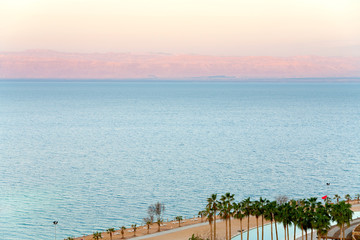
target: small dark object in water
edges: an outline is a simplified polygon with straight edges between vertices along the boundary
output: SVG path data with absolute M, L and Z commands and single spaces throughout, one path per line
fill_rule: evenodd
M 330 183 L 326 183 L 326 185 L 330 185 Z

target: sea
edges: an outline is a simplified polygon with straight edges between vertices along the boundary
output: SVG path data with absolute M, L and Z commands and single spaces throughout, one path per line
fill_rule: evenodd
M 71 236 L 78 237 L 111 228 L 141 224 L 149 205 L 160 202 L 165 205 L 164 220 L 172 219 L 176 216 L 192 217 L 205 207 L 207 197 L 214 193 L 223 194 L 227 192 L 234 193 L 237 202 L 249 196 L 254 200 L 261 197 L 273 200 L 281 194 L 295 199 L 349 194 L 353 196 L 360 193 L 360 83 L 314 82 L 310 79 L 305 82 L 160 81 L 48 80 L 0 80 L 0 240 L 37 239 L 54 239 L 55 232 L 58 240 Z M 52 221 L 58 221 L 56 229 Z

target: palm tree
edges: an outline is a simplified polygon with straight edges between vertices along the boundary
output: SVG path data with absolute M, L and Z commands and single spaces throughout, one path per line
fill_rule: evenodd
M 69 237 L 65 239 L 63 240 L 74 240 L 74 238 L 73 237 Z
M 214 219 L 213 218 L 213 212 L 208 206 L 203 212 L 202 210 L 202 215 L 206 217 L 206 219 L 209 223 L 210 229 L 210 240 L 213 240 L 213 232 L 212 223 Z
M 262 218 L 262 240 L 264 239 L 264 214 L 265 206 L 268 202 L 269 201 L 265 199 L 264 200 L 261 196 L 259 200 L 260 204 L 260 208 L 259 208 Z
M 317 198 L 313 197 L 308 199 L 309 205 L 309 210 L 308 208 L 309 213 L 309 217 L 311 232 L 311 239 L 313 239 L 313 225 L 314 225 L 316 221 L 315 220 L 315 210 L 317 202 Z
M 318 239 L 322 239 L 325 234 L 327 240 L 327 235 L 330 228 L 330 224 L 331 218 L 329 214 L 328 206 L 323 207 L 325 206 L 318 204 L 316 209 L 315 220 L 316 218 L 314 226 L 317 230 Z
M 296 239 L 296 229 L 298 225 L 298 208 L 297 210 L 298 205 L 298 201 L 295 200 L 291 200 L 290 203 L 290 208 L 291 206 L 290 210 L 291 220 L 294 226 L 294 239 Z
M 226 239 L 228 239 L 228 237 L 227 237 L 228 235 L 230 240 L 231 238 L 231 218 L 233 214 L 232 209 L 232 203 L 234 200 L 234 194 L 230 194 L 229 192 L 227 193 L 224 194 L 226 195 L 221 196 L 221 206 L 223 210 L 222 212 L 225 220 L 226 222 Z M 227 234 L 227 224 L 229 221 L 229 234 Z
M 345 224 L 348 225 L 350 224 L 350 220 L 352 219 L 353 212 L 351 209 L 351 205 L 342 201 L 337 204 L 335 204 L 331 207 L 330 212 L 331 217 L 333 221 L 337 221 L 336 222 L 339 227 L 342 234 L 342 239 L 345 238 Z
M 356 194 L 355 196 L 357 199 L 357 203 L 359 203 L 360 202 L 359 198 L 360 200 L 360 194 Z
M 228 240 L 228 206 L 227 201 L 226 203 L 225 201 L 221 203 L 221 206 L 220 204 L 218 208 L 219 210 L 219 214 L 222 219 L 225 220 L 225 239 Z
M 236 203 L 233 204 L 234 214 L 234 218 L 239 219 L 240 223 L 240 230 L 241 240 L 243 240 L 243 232 L 242 221 L 245 216 L 244 212 L 243 214 L 242 203 L 240 202 L 236 204 Z
M 305 239 L 308 240 L 308 229 L 309 229 L 311 224 L 310 223 L 311 220 L 309 216 L 309 212 L 308 212 L 307 208 L 305 208 L 305 212 L 302 213 L 302 228 L 305 232 Z
M 179 222 L 179 227 L 182 226 L 180 225 L 182 220 L 183 220 L 182 216 L 178 216 L 174 219 Z
M 342 218 L 343 226 L 343 236 L 345 240 L 345 223 L 348 226 L 350 226 L 350 221 L 352 220 L 353 212 L 351 209 L 351 205 L 349 203 L 347 204 L 343 202 L 341 203 L 340 204 L 340 208 L 342 212 L 343 216 Z
M 247 217 L 247 240 L 249 240 L 249 228 L 250 216 L 252 213 L 252 209 L 251 207 L 252 203 L 250 199 L 250 197 L 248 198 L 243 200 L 242 203 L 244 213 Z
M 343 221 L 343 217 L 341 204 L 342 202 L 339 203 L 335 204 L 331 207 L 331 211 L 330 213 L 333 221 L 336 221 L 337 224 L 336 224 L 340 229 L 340 237 L 342 233 Z
M 134 224 L 130 226 L 133 228 L 134 236 L 136 236 L 137 224 Z
M 335 194 L 333 199 L 336 199 L 338 204 L 339 200 L 340 199 L 342 199 L 340 198 L 342 197 L 337 194 Z
M 152 223 L 153 222 L 149 219 L 148 218 L 145 222 L 145 223 L 147 226 L 147 234 L 149 234 L 150 226 Z
M 200 216 L 200 221 L 203 222 L 203 211 L 199 211 L 198 214 L 199 218 Z
M 274 200 L 273 202 L 269 202 L 264 206 L 264 210 L 263 215 L 266 220 L 270 221 L 271 227 L 271 240 L 273 240 L 273 228 L 274 214 L 276 206 L 276 202 Z
M 344 205 L 343 209 L 344 217 L 344 221 L 347 226 L 350 226 L 350 222 L 352 219 L 352 217 L 354 213 L 351 209 L 351 205 L 349 204 L 345 205 Z M 345 237 L 345 229 L 343 229 L 343 234 Z
M 347 203 L 350 203 L 351 197 L 349 194 L 346 194 L 344 198 L 347 199 Z
M 279 238 L 277 227 L 277 223 L 281 223 L 282 215 L 281 217 L 280 206 L 282 205 L 278 205 L 278 203 L 276 200 L 274 204 L 273 202 L 274 207 L 273 210 L 274 223 L 275 227 L 276 240 L 280 239 Z
M 232 218 L 234 213 L 233 211 L 233 207 L 232 203 L 234 202 L 234 196 L 235 196 L 234 194 L 226 193 L 225 195 L 228 202 L 228 207 L 229 213 L 228 211 L 229 215 L 228 213 L 229 221 L 229 238 L 230 240 L 232 235 L 231 232 L 231 218 Z
M 122 239 L 124 239 L 124 232 L 126 228 L 127 227 L 123 226 L 119 229 L 121 230 Z
M 284 204 L 280 205 L 278 209 L 279 209 L 280 221 L 282 222 L 284 229 L 285 240 L 287 239 L 288 240 L 290 239 L 289 232 L 289 225 L 293 224 L 292 223 L 292 213 L 293 209 L 290 204 L 289 202 L 285 202 Z
M 300 228 L 301 228 L 302 236 L 302 240 L 304 240 L 304 231 L 305 219 L 304 221 L 305 215 L 304 210 L 304 206 L 300 205 L 302 206 L 298 206 L 297 211 L 297 223 Z
M 110 236 L 110 240 L 112 240 L 112 236 L 115 231 L 115 229 L 114 228 L 110 228 L 106 230 L 108 234 L 109 232 Z
M 208 205 L 213 212 L 214 226 L 214 240 L 216 240 L 216 215 L 217 217 L 216 213 L 218 209 L 218 205 L 217 194 L 212 194 L 210 198 L 207 199 L 208 203 Z
M 259 225 L 258 221 L 260 216 L 261 216 L 262 212 L 261 211 L 261 206 L 260 202 L 256 200 L 252 205 L 251 208 L 252 216 L 253 214 L 256 218 L 257 232 L 257 240 L 259 240 Z
M 160 232 L 160 228 L 162 223 L 163 223 L 163 219 L 159 218 L 156 222 L 158 226 L 158 232 Z
M 287 224 L 287 220 L 288 216 L 287 215 L 287 211 L 285 210 L 285 206 L 283 203 L 281 206 L 280 204 L 278 208 L 279 212 L 279 222 L 282 222 L 284 230 L 284 239 L 287 240 L 286 229 Z
M 102 237 L 101 232 L 94 232 L 93 235 L 93 239 L 96 240 L 102 239 Z
M 307 230 L 311 229 L 312 232 L 313 215 L 313 214 L 309 205 L 308 204 L 305 208 L 304 217 L 303 222 L 304 220 L 304 225 L 303 225 L 305 232 L 305 239 L 308 240 L 308 234 Z

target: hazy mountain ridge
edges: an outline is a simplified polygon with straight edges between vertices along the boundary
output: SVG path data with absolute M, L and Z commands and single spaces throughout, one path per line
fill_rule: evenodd
M 360 57 L 331 57 L 309 56 L 279 57 L 261 57 L 253 56 L 245 57 L 190 55 L 182 55 L 155 53 L 136 54 L 128 53 L 67 53 L 45 50 L 31 50 L 22 52 L 0 52 L 0 78 L 33 78 L 86 79 L 104 79 L 145 78 L 174 79 L 216 76 L 230 76 L 241 79 L 256 78 L 305 78 L 312 77 L 316 78 L 329 77 L 360 77 Z

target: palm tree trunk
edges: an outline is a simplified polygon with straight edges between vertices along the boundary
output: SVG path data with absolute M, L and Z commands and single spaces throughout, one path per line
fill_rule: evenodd
M 216 211 L 214 211 L 214 240 L 216 240 Z
M 290 240 L 289 227 L 287 224 L 287 239 Z
M 294 222 L 294 240 L 296 240 L 296 224 Z
M 311 228 L 311 240 L 313 239 L 313 228 Z
M 273 221 L 271 218 L 271 240 L 273 240 Z
M 277 240 L 278 240 L 278 235 L 277 224 L 276 219 L 274 223 L 275 225 L 276 239 Z
M 302 240 L 304 240 L 304 233 L 303 226 L 301 226 L 302 234 Z
M 288 239 L 287 238 L 286 235 L 287 237 L 286 232 L 286 225 L 283 225 L 284 229 L 284 238 L 285 236 L 284 240 Z
M 307 228 L 305 231 L 305 239 L 308 240 Z
M 262 214 L 262 240 L 264 240 L 264 217 Z
M 225 221 L 226 225 L 226 240 L 228 240 L 228 220 L 226 217 Z
M 231 215 L 229 218 L 229 239 L 231 239 Z
M 339 236 L 340 240 L 342 240 L 342 223 L 340 226 L 340 235 Z
M 342 230 L 343 226 L 341 223 L 340 228 L 340 239 L 343 240 L 343 231 Z
M 247 240 L 249 240 L 249 227 L 250 215 L 247 216 L 248 220 L 247 218 L 248 221 L 247 226 Z
M 240 231 L 241 235 L 241 240 L 243 240 L 243 233 L 242 222 L 242 218 L 240 218 L 240 229 L 241 233 Z
M 213 233 L 212 228 L 213 230 L 212 225 L 212 224 L 209 220 L 210 230 L 210 239 L 213 240 Z
M 257 240 L 259 240 L 259 230 L 258 217 L 256 217 L 257 231 Z

